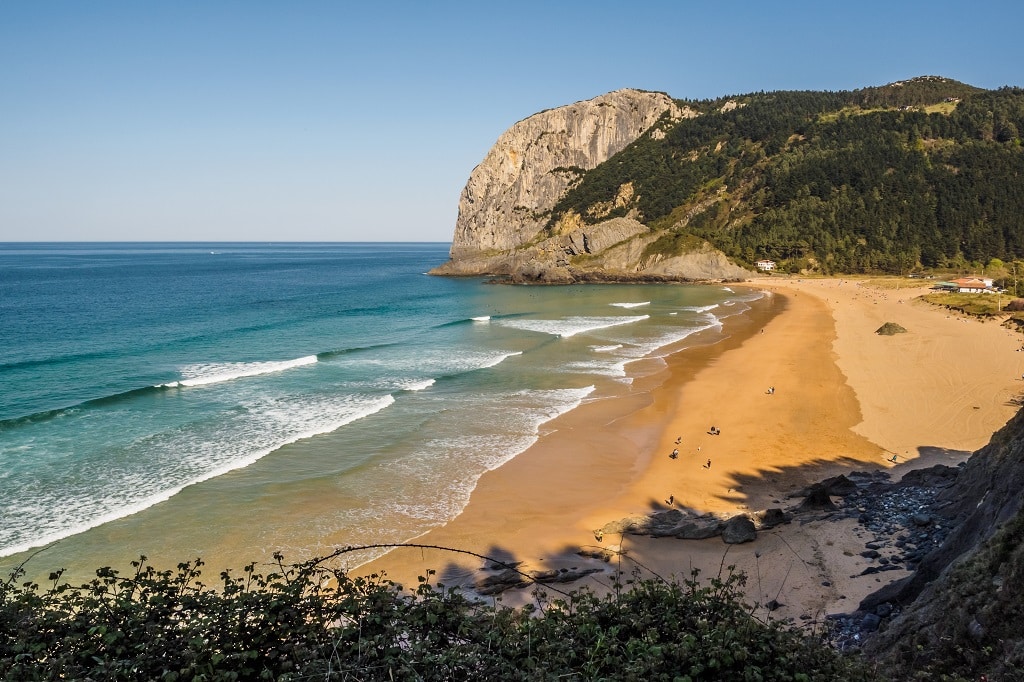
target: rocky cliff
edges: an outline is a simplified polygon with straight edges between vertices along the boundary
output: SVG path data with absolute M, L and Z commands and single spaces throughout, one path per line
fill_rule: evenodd
M 1024 625 L 1019 618 L 1024 609 L 1024 428 L 1024 410 L 995 435 L 987 446 L 975 453 L 957 475 L 955 483 L 938 494 L 931 514 L 950 532 L 944 541 L 924 557 L 914 575 L 891 585 L 865 600 L 860 606 L 861 612 L 894 611 L 897 615 L 883 621 L 881 631 L 867 642 L 866 652 L 890 671 L 894 680 L 954 674 L 971 679 L 1024 679 Z
M 453 275 L 498 274 L 522 281 L 565 282 L 593 279 L 738 279 L 751 273 L 733 265 L 709 245 L 700 241 L 679 258 L 650 253 L 648 248 L 655 238 L 644 225 L 633 219 L 617 219 L 590 226 L 571 217 L 550 230 L 548 224 L 554 205 L 584 172 L 598 166 L 644 134 L 659 136 L 662 131 L 654 125 L 660 119 L 677 120 L 697 115 L 692 110 L 678 107 L 666 94 L 623 89 L 590 100 L 538 113 L 510 127 L 473 171 L 462 193 L 449 262 L 434 270 L 434 274 Z M 620 200 L 629 202 L 631 189 L 627 182 L 620 190 Z

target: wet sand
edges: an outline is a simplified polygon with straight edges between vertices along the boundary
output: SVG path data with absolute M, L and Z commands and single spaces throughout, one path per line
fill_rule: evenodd
M 784 604 L 772 617 L 807 617 L 853 609 L 862 596 L 905 574 L 901 571 L 851 578 L 868 564 L 859 555 L 864 543 L 849 521 L 792 524 L 761 533 L 754 543 L 727 546 L 719 538 L 697 541 L 604 535 L 599 542 L 593 531 L 610 521 L 671 506 L 727 517 L 750 510 L 792 505 L 784 495 L 834 473 L 888 467 L 896 477 L 908 468 L 961 461 L 982 445 L 1016 411 L 1009 400 L 1023 390 L 1021 336 L 994 324 L 965 319 L 913 299 L 926 288 L 888 288 L 865 281 L 767 278 L 752 285 L 773 292 L 747 315 L 724 320 L 725 340 L 689 348 L 669 357 L 666 369 L 635 383 L 628 396 L 589 403 L 549 424 L 550 430 L 533 447 L 481 479 L 462 515 L 415 542 L 463 549 L 504 560 L 522 561 L 521 571 L 600 567 L 606 570 L 573 584 L 603 589 L 610 581 L 609 565 L 576 555 L 579 549 L 624 549 L 623 571 L 641 566 L 665 577 L 687 578 L 695 567 L 706 577 L 733 563 L 748 574 L 748 598 L 763 603 L 773 598 Z M 435 550 L 400 549 L 359 569 L 360 573 L 385 571 L 389 577 L 410 586 L 430 568 L 445 584 L 469 583 L 481 576 L 482 560 Z M 903 325 L 909 333 L 886 337 L 873 332 L 887 320 Z M 505 592 L 503 601 L 516 604 L 530 598 L 529 589 Z M 721 430 L 720 436 L 707 433 L 712 424 Z

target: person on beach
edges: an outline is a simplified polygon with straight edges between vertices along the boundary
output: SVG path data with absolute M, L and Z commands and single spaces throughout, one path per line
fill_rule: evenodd
M 708 459 L 704 468 L 710 469 L 711 467 L 711 461 L 712 460 Z
M 677 436 L 675 443 L 676 445 L 681 444 L 681 436 Z
M 679 453 L 678 449 L 673 449 L 672 453 L 669 455 L 670 459 L 675 459 L 678 457 L 678 453 Z
M 674 501 L 674 495 L 670 495 L 668 499 L 666 500 L 666 504 L 670 506 L 673 505 Z

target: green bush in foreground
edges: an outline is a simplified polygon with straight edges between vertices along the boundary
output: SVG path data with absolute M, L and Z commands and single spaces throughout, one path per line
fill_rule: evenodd
M 674 583 L 645 579 L 604 597 L 583 591 L 555 600 L 538 591 L 535 605 L 520 609 L 469 600 L 454 589 L 430 587 L 424 579 L 412 596 L 383 578 L 353 578 L 319 560 L 286 567 L 279 556 L 272 571 L 263 575 L 251 564 L 237 577 L 225 572 L 215 587 L 200 582 L 202 561 L 179 564 L 176 571 L 158 571 L 141 559 L 128 577 L 104 567 L 90 583 L 75 587 L 60 582 L 60 574 L 51 575 L 52 585 L 17 584 L 18 574 L 0 586 L 0 678 L 7 680 L 91 679 L 96 680 L 661 680 L 869 680 L 877 678 L 863 663 L 846 657 L 800 633 L 752 618 L 740 599 L 741 577 Z

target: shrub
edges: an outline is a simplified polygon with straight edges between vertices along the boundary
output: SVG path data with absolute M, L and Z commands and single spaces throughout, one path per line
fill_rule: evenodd
M 21 572 L 0 586 L 0 678 L 7 680 L 70 679 L 149 680 L 546 680 L 872 680 L 872 670 L 801 633 L 753 618 L 740 599 L 741 575 L 700 584 L 696 576 L 682 583 L 643 579 L 603 597 L 583 590 L 554 600 L 538 589 L 534 605 L 519 609 L 471 600 L 455 589 L 429 585 L 425 577 L 413 593 L 404 592 L 383 577 L 353 578 L 321 559 L 286 567 L 280 556 L 266 575 L 250 563 L 239 577 L 223 571 L 215 588 L 201 583 L 201 561 L 180 563 L 175 571 L 158 571 L 141 558 L 126 578 L 109 568 L 100 569 L 89 583 L 74 587 L 62 582 L 57 572 L 46 589 L 30 583 L 17 585 Z

